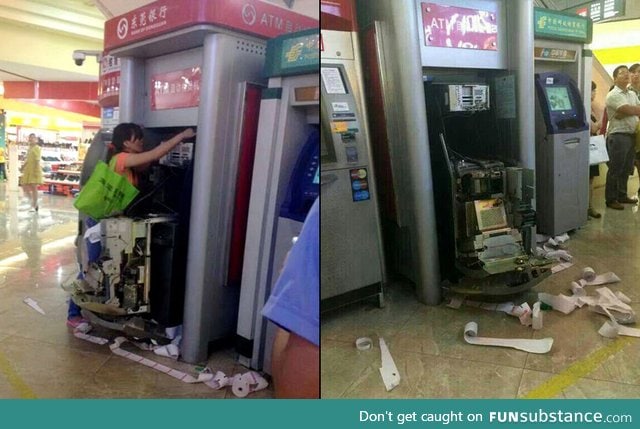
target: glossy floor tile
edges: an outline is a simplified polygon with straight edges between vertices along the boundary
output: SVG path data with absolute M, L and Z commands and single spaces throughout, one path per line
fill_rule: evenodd
M 41 194 L 39 213 L 29 212 L 29 204 L 24 202 L 21 191 L 7 191 L 5 183 L 0 182 L 0 398 L 235 398 L 230 388 L 214 390 L 203 384 L 190 384 L 113 354 L 107 345 L 98 345 L 75 338 L 65 324 L 68 296 L 60 287 L 60 283 L 77 275 L 75 240 L 77 232 L 77 212 L 70 197 Z M 229 376 L 249 370 L 238 363 L 233 348 L 212 353 L 207 361 L 200 363 L 215 371 L 221 371 Z M 155 355 L 151 352 L 138 349 L 130 343 L 125 343 L 124 349 L 185 373 L 196 374 L 196 366 Z M 269 388 L 250 394 L 248 398 L 273 398 L 273 389 Z M 103 329 L 96 329 L 91 333 L 111 340 L 120 333 Z M 30 298 L 37 302 L 45 314 L 41 314 L 24 303 L 24 298 Z
M 321 335 L 322 339 L 321 376 L 323 398 L 620 398 L 640 397 L 640 338 L 624 337 L 612 340 L 599 335 L 598 330 L 607 319 L 583 306 L 567 315 L 554 311 L 544 311 L 544 328 L 538 331 L 520 324 L 519 320 L 503 313 L 465 306 L 458 309 L 447 308 L 445 301 L 438 306 L 428 306 L 418 303 L 411 283 L 392 277 L 387 289 L 386 308 L 378 308 L 373 300 L 360 302 L 322 315 Z M 539 292 L 571 295 L 570 283 L 579 277 L 584 267 L 590 266 L 599 274 L 611 271 L 621 278 L 622 282 L 605 285 L 614 291 L 621 291 L 631 298 L 634 310 L 640 313 L 640 290 L 637 286 L 640 275 L 640 214 L 637 206 L 627 205 L 623 211 L 605 209 L 603 200 L 604 188 L 595 190 L 594 207 L 604 215 L 599 219 L 591 219 L 580 229 L 571 233 L 567 251 L 573 256 L 574 266 L 545 279 L 532 290 L 520 296 L 518 303 L 526 301 L 532 306 Z M 468 321 L 478 322 L 478 335 L 487 337 L 537 339 L 550 337 L 555 341 L 549 354 L 537 354 L 506 348 L 468 345 L 464 340 L 463 329 Z M 378 337 L 384 337 L 402 378 L 400 385 L 387 393 L 379 372 L 381 361 Z M 356 350 L 355 340 L 360 337 L 370 337 L 375 345 L 371 350 Z M 629 181 L 629 191 L 637 190 L 637 178 Z M 587 292 L 592 295 L 598 286 L 587 286 Z

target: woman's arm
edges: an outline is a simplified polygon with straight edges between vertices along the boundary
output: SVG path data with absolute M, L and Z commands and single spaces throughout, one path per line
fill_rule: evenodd
M 152 149 L 141 153 L 131 153 L 127 156 L 124 165 L 128 168 L 134 167 L 152 162 L 159 159 L 168 152 L 185 139 L 191 138 L 196 135 L 192 128 L 188 128 L 175 136 Z

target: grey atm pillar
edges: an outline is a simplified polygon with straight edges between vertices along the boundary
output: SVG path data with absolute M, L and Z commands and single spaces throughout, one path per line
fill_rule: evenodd
M 583 101 L 575 82 L 563 73 L 540 73 L 535 75 L 535 81 L 538 108 L 536 110 L 536 172 L 538 232 L 548 235 L 555 236 L 580 227 L 587 221 L 587 216 L 589 192 L 588 188 L 589 166 L 589 129 L 585 114 Z

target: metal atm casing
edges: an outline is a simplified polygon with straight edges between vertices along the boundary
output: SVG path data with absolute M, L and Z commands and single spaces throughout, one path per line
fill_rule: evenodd
M 250 217 L 247 227 L 248 240 L 245 247 L 236 342 L 240 362 L 249 367 L 271 373 L 271 347 L 276 326 L 262 316 L 261 312 L 278 277 L 286 256 L 292 245 L 292 238 L 298 236 L 309 208 L 317 196 L 319 186 L 311 184 L 319 166 L 318 151 L 319 97 L 318 71 L 319 59 L 319 30 L 312 29 L 281 36 L 267 42 L 267 59 L 264 74 L 269 77 L 269 83 L 262 93 L 256 150 L 249 209 Z M 302 181 L 311 187 L 299 186 Z M 300 190 L 296 196 L 291 194 Z
M 324 47 L 321 64 L 321 191 L 321 311 L 368 296 L 377 295 L 379 305 L 383 305 L 384 262 L 374 173 L 363 99 L 357 40 L 354 32 L 332 31 L 322 29 Z
M 105 25 L 105 50 L 121 59 L 120 121 L 141 123 L 147 127 L 178 127 L 197 126 L 194 166 L 186 276 L 182 352 L 183 360 L 194 363 L 206 360 L 210 343 L 230 337 L 235 327 L 238 308 L 238 285 L 230 285 L 228 280 L 232 230 L 235 219 L 234 204 L 238 173 L 239 149 L 247 121 L 257 122 L 257 117 L 245 114 L 247 95 L 255 84 L 264 82 L 262 75 L 265 39 L 287 32 L 317 27 L 318 21 L 262 1 L 206 0 L 197 1 L 176 0 L 154 2 L 111 19 Z M 151 108 L 149 98 L 153 90 L 149 79 L 156 74 L 166 74 L 200 66 L 199 97 L 197 103 L 163 110 Z M 152 15 L 162 18 L 145 29 L 140 18 Z
M 536 178 L 538 217 L 538 232 L 553 236 L 578 228 L 587 221 L 587 216 L 589 192 L 588 188 L 589 166 L 589 126 L 586 119 L 584 104 L 578 88 L 573 80 L 564 73 L 547 72 L 535 74 L 535 79 L 537 106 L 536 111 Z

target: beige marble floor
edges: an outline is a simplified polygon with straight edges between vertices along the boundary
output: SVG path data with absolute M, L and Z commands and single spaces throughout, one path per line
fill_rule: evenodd
M 640 338 L 612 339 L 602 338 L 597 332 L 606 318 L 583 307 L 568 315 L 548 310 L 544 315 L 544 328 L 538 332 L 521 325 L 518 319 L 502 313 L 467 307 L 456 310 L 446 307 L 444 303 L 435 307 L 418 304 L 411 283 L 396 278 L 391 280 L 387 292 L 386 308 L 377 308 L 374 301 L 357 303 L 322 315 L 321 393 L 323 398 L 514 398 L 535 397 L 558 398 L 640 398 Z M 592 266 L 598 274 L 613 270 L 623 281 L 609 286 L 614 291 L 622 291 L 632 299 L 632 307 L 640 313 L 640 291 L 637 280 L 640 276 L 640 214 L 637 206 L 627 206 L 623 212 L 604 208 L 603 189 L 596 189 L 594 206 L 604 215 L 601 219 L 592 219 L 582 228 L 572 234 L 568 246 L 575 265 L 546 279 L 520 299 L 533 305 L 539 292 L 571 294 L 569 286 L 585 266 Z M 534 354 L 511 349 L 467 345 L 463 337 L 463 326 L 470 321 L 478 321 L 480 336 L 512 338 L 554 338 L 552 350 L 546 354 Z M 378 369 L 381 364 L 377 340 L 380 336 L 385 338 L 402 378 L 400 385 L 390 392 L 386 391 Z M 360 351 L 353 346 L 355 339 L 364 336 L 372 338 L 375 346 L 372 350 Z M 635 178 L 630 183 L 629 190 L 638 190 Z
M 111 353 L 108 345 L 96 345 L 75 338 L 66 327 L 67 295 L 60 287 L 60 282 L 77 273 L 74 241 L 77 230 L 77 213 L 69 197 L 42 194 L 39 213 L 28 212 L 28 205 L 22 204 L 21 192 L 7 192 L 5 183 L 0 183 L 0 398 L 235 398 L 229 388 L 217 391 L 202 384 L 187 384 Z M 229 375 L 246 372 L 247 368 L 237 364 L 235 352 L 231 349 L 213 352 L 207 361 L 200 364 Z M 195 366 L 166 358 L 125 345 L 127 350 L 185 372 L 195 373 Z M 22 302 L 25 297 L 35 299 L 46 314 L 40 314 Z M 273 398 L 273 389 L 268 389 L 251 394 L 250 398 Z M 95 333 L 106 338 L 114 338 L 118 332 L 97 329 Z

